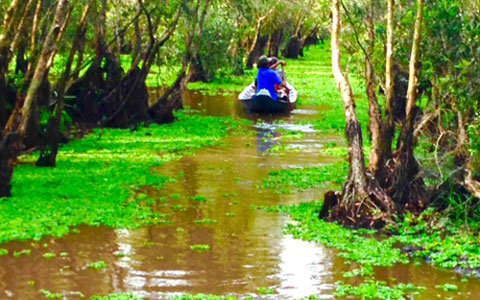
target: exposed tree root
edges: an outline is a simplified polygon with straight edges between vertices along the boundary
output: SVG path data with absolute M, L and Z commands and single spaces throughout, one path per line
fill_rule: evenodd
M 324 217 L 328 215 L 327 221 L 337 221 L 343 225 L 358 228 L 380 228 L 388 224 L 394 223 L 394 215 L 396 211 L 396 206 L 392 199 L 387 194 L 370 172 L 367 172 L 367 183 L 366 190 L 367 196 L 362 199 L 357 199 L 358 192 L 353 180 L 348 180 L 345 184 L 341 193 L 333 192 L 328 192 L 325 196 L 324 207 L 320 215 Z M 327 214 L 326 210 L 330 210 L 330 214 Z

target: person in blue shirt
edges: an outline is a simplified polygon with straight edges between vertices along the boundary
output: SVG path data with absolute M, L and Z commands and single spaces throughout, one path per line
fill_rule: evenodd
M 257 79 L 257 91 L 256 95 L 266 95 L 267 90 L 269 95 L 273 100 L 278 100 L 277 86 L 284 84 L 282 80 L 275 71 L 271 69 L 271 59 L 265 56 L 261 56 L 258 60 L 257 65 L 258 70 Z M 279 62 L 276 64 L 286 64 L 283 62 Z

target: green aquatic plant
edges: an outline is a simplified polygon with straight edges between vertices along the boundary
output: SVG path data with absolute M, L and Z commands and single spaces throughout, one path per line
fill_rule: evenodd
M 181 204 L 176 204 L 178 205 L 174 205 L 170 208 L 173 209 L 171 210 L 183 212 L 187 210 L 187 209 L 182 206 Z
M 47 259 L 52 259 L 56 257 L 56 254 L 54 253 L 46 253 L 42 256 Z
M 274 294 L 274 290 L 271 288 L 261 287 L 260 286 L 257 290 L 258 293 L 262 295 L 272 295 Z
M 385 282 L 381 281 L 367 280 L 358 286 L 354 286 L 341 282 L 337 282 L 337 289 L 335 295 L 338 297 L 354 296 L 360 299 L 370 299 L 393 300 L 405 300 L 410 298 L 410 296 L 418 295 L 420 291 L 426 290 L 425 288 L 416 286 L 412 284 L 400 284 L 390 287 Z
M 348 164 L 344 162 L 335 163 L 337 164 L 316 167 L 302 168 L 286 169 L 278 171 L 271 171 L 268 178 L 263 180 L 261 187 L 268 189 L 273 189 L 280 193 L 289 193 L 292 189 L 297 190 L 303 190 L 315 188 L 324 188 L 330 185 L 338 186 L 343 183 L 348 173 Z
M 172 199 L 177 200 L 181 198 L 181 195 L 177 193 L 173 193 L 175 194 L 171 194 L 170 197 Z
M 237 298 L 232 296 L 222 296 L 210 295 L 202 294 L 199 294 L 195 295 L 188 295 L 174 296 L 168 297 L 168 299 L 173 300 L 237 300 Z M 247 298 L 244 299 L 247 300 Z
M 206 197 L 205 197 L 201 195 L 197 195 L 190 198 L 190 199 L 197 202 L 205 202 L 207 201 Z
M 480 242 L 475 234 L 467 230 L 461 225 L 453 224 L 446 218 L 442 218 L 434 222 L 431 212 L 427 211 L 418 217 L 407 215 L 397 228 L 391 230 L 394 234 L 390 239 L 408 246 L 413 246 L 416 250 L 411 254 L 415 257 L 423 259 L 427 258 L 432 263 L 437 266 L 448 269 L 460 268 L 466 270 L 465 274 L 470 275 L 475 275 L 476 271 L 480 269 Z M 435 225 L 431 226 L 427 224 L 427 219 Z
M 99 270 L 107 268 L 107 266 L 105 262 L 103 261 L 97 261 L 99 262 L 94 262 L 87 265 L 88 268 L 95 269 Z
M 190 249 L 194 251 L 199 252 L 201 253 L 210 251 L 211 249 L 210 245 L 204 244 L 195 244 L 197 245 L 192 245 L 191 244 Z
M 351 278 L 359 276 L 365 277 L 369 277 L 374 275 L 374 272 L 372 266 L 368 265 L 366 265 L 358 269 L 354 269 L 354 270 L 343 273 L 343 277 L 347 278 Z
M 42 288 L 39 292 L 44 295 L 46 299 L 59 299 L 63 298 L 63 294 L 61 293 L 53 293 L 47 290 L 43 289 Z
M 454 284 L 450 284 L 446 283 L 447 284 L 439 285 L 434 286 L 438 289 L 440 289 L 447 292 L 454 292 L 458 291 L 458 286 Z
M 10 252 L 8 250 L 1 248 L 0 249 L 0 256 L 4 256 L 8 254 Z
M 30 256 L 31 254 L 31 249 L 25 249 L 23 250 L 14 252 L 13 255 L 15 258 L 19 258 L 21 256 Z
M 138 295 L 134 295 L 134 294 L 129 293 L 127 294 L 114 294 L 106 296 L 93 296 L 92 295 L 91 300 L 142 300 L 145 298 L 143 297 Z

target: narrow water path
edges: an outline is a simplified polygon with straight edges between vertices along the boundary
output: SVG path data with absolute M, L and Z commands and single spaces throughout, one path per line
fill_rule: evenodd
M 87 297 L 114 293 L 131 292 L 144 296 L 148 299 L 167 299 L 171 295 L 204 293 L 208 294 L 263 297 L 267 299 L 294 299 L 316 295 L 323 299 L 334 299 L 335 281 L 344 279 L 341 272 L 352 269 L 333 250 L 320 245 L 297 240 L 282 234 L 282 228 L 289 220 L 287 216 L 255 210 L 252 206 L 265 206 L 313 201 L 322 197 L 322 191 L 315 190 L 286 194 L 257 187 L 270 171 L 288 168 L 315 166 L 334 163 L 336 159 L 319 155 L 318 148 L 330 143 L 344 144 L 341 136 L 317 134 L 310 125 L 295 125 L 316 117 L 318 107 L 301 107 L 290 116 L 264 120 L 251 127 L 248 134 L 227 139 L 224 147 L 208 148 L 152 171 L 177 179 L 176 183 L 169 184 L 162 190 L 145 189 L 140 192 L 156 200 L 156 210 L 169 216 L 173 223 L 169 225 L 155 225 L 134 230 L 80 227 L 78 234 L 72 234 L 62 239 L 49 238 L 36 243 L 20 242 L 1 245 L 12 253 L 24 249 L 32 249 L 31 255 L 18 257 L 0 257 L 0 299 L 41 299 L 40 289 L 63 293 L 62 299 L 80 299 L 79 292 Z M 462 294 L 456 294 L 454 299 L 480 299 L 479 281 L 472 280 L 462 284 L 454 273 L 440 271 L 425 264 L 419 268 L 412 265 L 376 270 L 377 278 L 386 281 L 396 278 L 397 282 L 410 282 L 430 288 L 417 299 L 442 299 L 450 294 L 435 289 L 435 285 L 456 281 Z M 186 105 L 207 115 L 258 118 L 245 115 L 232 96 L 210 97 L 188 92 L 185 98 Z M 280 142 L 298 150 L 286 156 L 268 151 L 279 142 L 283 130 L 303 131 L 304 135 L 301 139 Z M 104 261 L 107 268 L 97 270 L 85 267 L 90 263 Z M 192 245 L 208 245 L 210 250 L 202 253 L 192 250 Z M 275 295 L 259 296 L 259 288 L 272 288 Z M 44 253 L 56 253 L 55 259 L 45 259 Z

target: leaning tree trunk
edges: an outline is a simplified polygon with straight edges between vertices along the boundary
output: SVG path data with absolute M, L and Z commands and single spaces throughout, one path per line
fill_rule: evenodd
M 59 0 L 52 26 L 47 36 L 35 70 L 34 75 L 30 83 L 26 96 L 18 99 L 15 107 L 4 130 L 4 134 L 0 143 L 0 197 L 7 197 L 11 195 L 11 183 L 15 162 L 22 150 L 24 140 L 32 109 L 34 106 L 38 90 L 40 89 L 44 77 L 48 72 L 52 64 L 58 45 L 63 26 L 65 25 L 69 0 Z
M 29 22 L 30 18 L 30 10 L 35 1 L 33 0 L 29 0 L 26 5 L 25 8 L 24 13 L 16 29 L 16 33 L 14 37 L 13 41 L 10 47 L 10 53 L 14 53 L 22 43 L 25 43 L 25 36 L 27 32 L 27 26 Z
M 394 199 L 401 207 L 413 212 L 419 212 L 426 207 L 426 199 L 424 182 L 419 174 L 419 165 L 414 156 L 414 149 L 415 143 L 414 139 L 415 119 L 418 108 L 416 106 L 418 75 L 418 58 L 422 32 L 423 14 L 424 0 L 418 0 L 417 5 L 417 13 L 409 67 L 409 79 L 407 97 L 406 118 L 403 123 L 398 147 L 395 155 L 396 162 L 393 177 L 393 181 Z

